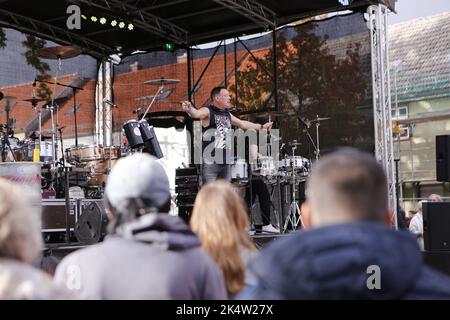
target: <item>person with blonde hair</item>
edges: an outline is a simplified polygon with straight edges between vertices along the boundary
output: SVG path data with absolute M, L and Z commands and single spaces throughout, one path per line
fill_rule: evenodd
M 40 229 L 40 215 L 35 214 L 35 212 L 24 198 L 24 194 L 18 185 L 4 179 L 0 178 L 0 300 L 7 299 L 54 299 L 58 298 L 62 299 L 72 297 L 69 293 L 54 285 L 50 276 L 36 269 L 31 266 L 32 262 L 37 258 L 43 245 Z
M 198 235 L 202 242 L 202 247 L 213 259 L 222 270 L 229 296 L 231 299 L 247 284 L 251 281 L 250 276 L 246 274 L 246 266 L 249 259 L 255 254 L 256 250 L 253 244 L 248 237 L 247 233 L 249 228 L 249 220 L 241 198 L 231 184 L 224 181 L 216 181 L 206 185 L 201 189 L 196 198 L 193 211 L 190 222 L 192 230 Z

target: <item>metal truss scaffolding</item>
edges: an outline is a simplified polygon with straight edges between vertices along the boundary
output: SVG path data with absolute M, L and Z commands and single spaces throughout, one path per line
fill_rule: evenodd
M 76 45 L 81 48 L 86 52 L 98 58 L 115 51 L 114 49 L 82 36 L 69 31 L 38 20 L 27 17 L 1 9 L 0 10 L 0 25 L 3 25 L 17 29 L 23 32 L 29 33 L 44 37 L 50 37 L 52 40 L 61 42 L 67 45 Z
M 269 27 L 274 28 L 276 27 L 276 15 L 273 11 L 256 1 L 252 0 L 215 0 L 213 1 L 236 12 L 241 15 L 246 17 L 256 23 L 264 27 L 269 28 Z
M 387 27 L 387 18 L 388 8 L 383 5 L 373 5 L 368 7 L 368 13 L 369 17 L 368 26 L 370 30 L 372 75 L 374 119 L 375 143 L 375 154 L 376 158 L 384 167 L 387 178 L 389 202 L 389 206 L 393 213 L 392 222 L 398 229 L 397 220 L 397 209 L 394 167 L 393 141 L 391 115 L 391 103 L 389 78 L 389 61 L 388 50 Z
M 135 25 L 151 33 L 172 41 L 178 44 L 186 44 L 188 33 L 187 31 L 168 21 L 154 15 L 147 11 L 148 10 L 152 9 L 152 7 L 140 9 L 132 5 L 120 0 L 76 0 L 75 3 L 84 3 L 97 8 L 121 12 L 127 14 L 132 13 L 134 17 L 133 22 Z
M 112 144 L 113 125 L 112 116 L 112 105 L 110 104 L 112 100 L 112 89 L 113 69 L 111 61 L 103 61 L 100 66 L 97 82 L 96 93 L 96 143 L 105 146 L 111 146 Z

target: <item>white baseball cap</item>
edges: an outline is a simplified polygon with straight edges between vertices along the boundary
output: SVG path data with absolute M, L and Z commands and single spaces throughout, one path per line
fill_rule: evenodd
M 156 158 L 147 154 L 135 154 L 119 160 L 112 169 L 109 175 L 106 185 L 105 194 L 110 204 L 119 212 L 126 212 L 129 199 L 138 198 L 146 199 L 150 201 L 152 205 L 159 208 L 166 204 L 170 196 L 170 191 L 168 178 L 162 165 L 158 163 Z

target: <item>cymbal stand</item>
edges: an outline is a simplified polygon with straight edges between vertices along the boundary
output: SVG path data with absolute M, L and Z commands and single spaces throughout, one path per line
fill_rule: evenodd
M 5 147 L 6 146 L 7 146 L 13 157 L 13 162 L 16 162 L 16 158 L 14 153 L 10 144 L 8 135 L 9 129 L 7 125 L 3 127 L 7 131 L 3 131 L 2 143 L 1 150 L 1 158 L 2 162 L 6 162 L 6 157 L 8 152 Z
M 320 147 L 319 134 L 319 130 L 320 124 L 319 117 L 317 114 L 316 131 L 316 160 L 318 160 L 320 156 Z
M 155 101 L 156 99 L 162 91 L 164 87 L 162 84 L 158 89 L 158 90 L 154 96 L 152 100 L 146 110 L 141 119 L 142 120 L 144 120 L 151 107 Z
M 309 120 L 308 122 L 303 119 L 304 118 L 298 117 L 299 121 L 305 126 L 304 132 L 305 132 L 310 142 L 314 149 L 314 153 L 316 157 L 317 160 L 318 158 L 319 153 L 318 144 L 318 128 L 316 123 L 316 129 L 317 133 L 316 137 L 317 145 L 314 141 L 309 131 L 310 125 Z M 309 154 L 310 156 L 310 153 Z
M 293 164 L 292 162 L 290 167 L 292 171 L 292 201 L 290 205 L 288 214 L 286 218 L 283 230 L 285 233 L 290 222 L 291 224 L 293 232 L 294 231 L 298 228 L 300 223 L 300 227 L 303 227 L 303 222 L 300 210 L 298 204 L 296 200 L 296 181 L 294 163 Z M 295 151 L 297 147 L 294 145 L 292 149 L 293 157 L 293 161 L 295 161 Z
M 54 116 L 54 112 L 55 102 L 54 104 L 58 75 L 59 77 L 59 73 L 61 70 L 61 58 L 62 57 L 58 56 L 58 60 L 55 78 L 53 89 L 51 102 L 50 109 L 51 114 L 52 136 L 53 157 L 52 166 L 53 168 L 56 167 L 57 162 L 58 146 L 58 142 L 56 136 L 58 127 L 59 115 L 58 108 L 56 105 L 56 124 L 55 126 Z M 41 132 L 40 134 L 40 142 L 41 140 Z

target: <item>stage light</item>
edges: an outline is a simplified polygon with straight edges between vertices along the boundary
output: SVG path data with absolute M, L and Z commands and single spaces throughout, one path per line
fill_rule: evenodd
M 119 28 L 121 28 L 121 29 L 125 27 L 125 23 L 124 22 L 120 22 L 119 24 Z
M 106 18 L 102 17 L 100 19 L 100 23 L 103 24 L 105 24 L 107 22 Z
M 97 22 L 97 17 L 95 16 L 91 16 L 91 21 L 96 22 Z
M 112 20 L 111 22 L 111 26 L 115 27 L 117 25 L 117 21 L 116 20 Z
M 173 43 L 166 43 L 163 45 L 163 49 L 164 51 L 173 52 L 175 48 Z
M 81 14 L 81 17 L 85 20 L 87 20 L 87 17 L 83 14 Z
M 130 31 L 134 29 L 134 25 L 130 23 L 128 24 L 128 28 Z

